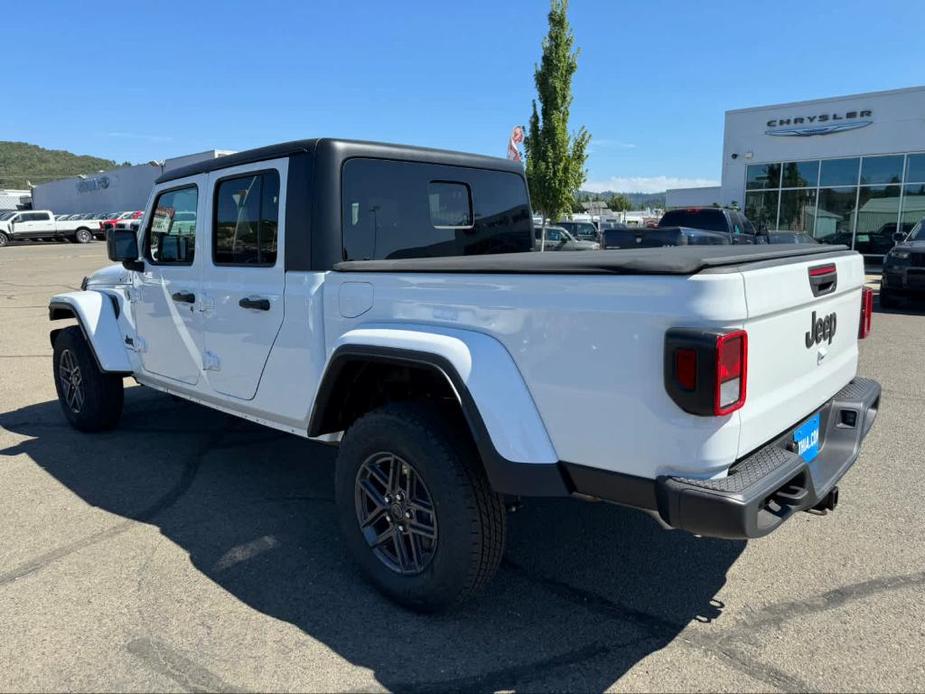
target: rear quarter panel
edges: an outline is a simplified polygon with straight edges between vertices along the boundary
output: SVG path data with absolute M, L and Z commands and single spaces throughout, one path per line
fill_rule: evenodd
M 737 458 L 739 439 L 739 413 L 719 418 L 694 417 L 681 411 L 666 393 L 663 382 L 664 331 L 674 326 L 741 328 L 748 318 L 742 274 L 700 275 L 694 277 L 620 276 L 410 274 L 336 272 L 328 274 L 325 289 L 327 350 L 329 354 L 340 335 L 359 327 L 410 323 L 476 331 L 492 336 L 505 347 L 524 379 L 559 459 L 646 477 L 674 473 L 707 477 L 724 474 L 726 467 Z M 361 315 L 347 317 L 331 302 L 344 282 L 368 283 L 374 288 L 372 306 Z M 519 412 L 505 414 L 515 423 Z

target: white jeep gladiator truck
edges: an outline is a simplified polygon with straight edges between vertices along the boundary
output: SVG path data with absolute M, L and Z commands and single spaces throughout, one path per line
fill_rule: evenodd
M 857 375 L 859 338 L 869 331 L 871 307 L 861 256 L 840 246 L 719 246 L 566 253 L 533 253 L 533 220 L 522 166 L 483 156 L 354 141 L 316 139 L 271 146 L 171 170 L 157 180 L 138 229 L 116 229 L 107 240 L 110 258 L 121 263 L 87 277 L 82 290 L 52 297 L 50 319 L 76 318 L 76 325 L 52 331 L 55 382 L 65 417 L 80 431 L 115 427 L 123 406 L 123 378 L 299 436 L 339 444 L 335 494 L 344 540 L 368 577 L 384 593 L 412 609 L 435 610 L 455 604 L 487 583 L 501 560 L 507 503 L 531 496 L 601 499 L 649 512 L 667 526 L 721 539 L 765 536 L 800 510 L 835 508 L 838 482 L 854 462 L 878 411 L 880 386 Z
M 12 241 L 23 240 L 52 239 L 66 239 L 76 243 L 88 243 L 94 239 L 94 232 L 98 228 L 100 220 L 68 220 L 58 221 L 53 213 L 49 210 L 28 210 L 19 212 L 0 222 L 0 247 L 5 246 Z

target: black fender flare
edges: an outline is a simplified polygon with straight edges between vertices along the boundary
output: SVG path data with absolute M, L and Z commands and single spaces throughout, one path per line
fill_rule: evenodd
M 364 345 L 343 345 L 336 349 L 329 360 L 319 385 L 308 426 L 308 436 L 315 437 L 331 432 L 331 413 L 344 396 L 340 379 L 346 368 L 357 363 L 373 363 L 406 366 L 428 370 L 446 381 L 455 393 L 490 483 L 496 492 L 516 496 L 534 496 L 557 497 L 570 495 L 571 489 L 567 476 L 563 475 L 561 464 L 522 463 L 508 460 L 499 453 L 493 443 L 476 404 L 464 382 L 451 362 L 443 356 L 434 353 L 391 347 Z

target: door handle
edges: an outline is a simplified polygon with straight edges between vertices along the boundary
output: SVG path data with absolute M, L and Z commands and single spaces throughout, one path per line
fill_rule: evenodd
M 188 303 L 192 304 L 195 303 L 195 294 L 191 292 L 176 292 L 171 295 L 173 300 L 177 302 Z
M 264 311 L 269 311 L 271 306 L 270 302 L 267 298 L 251 297 L 243 298 L 239 301 L 239 306 L 246 309 L 254 309 Z

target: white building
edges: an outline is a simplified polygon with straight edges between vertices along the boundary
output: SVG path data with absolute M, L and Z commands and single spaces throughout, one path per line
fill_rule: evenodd
M 32 209 L 48 209 L 57 214 L 88 212 L 107 212 L 137 210 L 144 207 L 155 180 L 166 170 L 233 153 L 229 150 L 210 150 L 141 165 L 119 168 L 89 176 L 63 179 L 41 184 L 32 189 Z
M 31 192 L 28 190 L 12 189 L 0 189 L 0 211 L 10 210 L 25 209 L 29 207 L 31 203 Z
M 670 189 L 666 191 L 666 209 L 674 209 L 688 207 L 695 207 L 719 205 L 722 198 L 722 186 L 710 186 L 708 187 L 698 187 Z
M 820 241 L 849 244 L 868 256 L 879 257 L 893 245 L 892 235 L 898 228 L 907 230 L 925 215 L 925 87 L 911 88 L 735 110 L 726 112 L 720 204 L 742 206 L 750 219 L 769 229 L 806 231 Z M 677 199 L 678 191 L 669 191 L 668 200 Z M 710 204 L 705 197 L 698 204 Z

